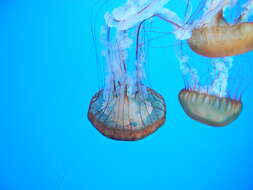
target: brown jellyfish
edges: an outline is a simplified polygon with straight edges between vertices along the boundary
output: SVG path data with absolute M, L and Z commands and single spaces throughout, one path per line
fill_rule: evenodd
M 122 29 L 121 25 L 117 23 L 113 26 L 109 26 L 114 22 L 121 22 L 108 13 L 105 17 L 106 21 L 106 27 L 101 30 L 104 38 L 106 49 L 104 52 L 106 67 L 105 86 L 94 95 L 90 103 L 88 111 L 88 118 L 96 129 L 105 136 L 115 140 L 130 141 L 140 140 L 154 132 L 164 124 L 166 115 L 166 107 L 163 97 L 154 90 L 148 87 L 149 85 L 146 81 L 145 65 L 146 57 L 145 38 L 141 37 L 143 23 L 135 24 L 137 23 L 129 23 L 127 28 Z
M 179 94 L 179 99 L 180 103 L 184 110 L 187 115 L 193 119 L 205 124 L 213 126 L 224 126 L 229 124 L 238 118 L 242 110 L 242 102 L 239 100 L 234 100 L 230 98 L 216 96 L 205 93 L 192 90 L 183 89 Z
M 219 4 L 218 5 L 217 0 L 208 0 L 211 1 L 207 3 L 210 7 L 206 14 L 209 14 L 213 11 L 221 10 L 213 16 L 204 16 L 202 20 L 203 23 L 199 26 L 195 27 L 192 31 L 192 35 L 190 39 L 188 39 L 188 43 L 192 50 L 197 53 L 203 56 L 210 57 L 219 57 L 232 56 L 242 54 L 253 50 L 253 23 L 249 22 L 242 22 L 246 16 L 249 12 L 250 6 L 253 6 L 253 3 L 249 1 L 248 5 L 245 5 L 244 10 L 234 24 L 230 24 L 226 21 L 224 17 L 222 8 L 225 7 L 227 0 L 224 1 Z M 209 5 L 213 3 L 216 5 Z
M 243 105 L 241 99 L 243 84 L 236 80 L 234 77 L 234 73 L 232 73 L 233 58 L 229 57 L 223 58 L 213 59 L 203 57 L 203 63 L 205 59 L 208 63 L 211 59 L 211 63 L 208 64 L 194 64 L 194 65 L 189 62 L 189 58 L 185 59 L 179 59 L 180 63 L 180 67 L 185 83 L 185 87 L 178 95 L 179 102 L 183 109 L 186 114 L 192 119 L 207 125 L 214 126 L 225 126 L 231 123 L 237 119 L 242 111 Z M 202 76 L 201 73 L 206 73 Z M 206 66 L 204 70 L 203 65 Z M 236 70 L 235 74 L 237 74 Z

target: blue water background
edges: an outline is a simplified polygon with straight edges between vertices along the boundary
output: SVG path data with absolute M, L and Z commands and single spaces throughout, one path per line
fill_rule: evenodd
M 167 106 L 167 117 L 166 124 L 154 134 L 139 142 L 123 142 L 110 140 L 101 135 L 89 122 L 86 115 L 90 99 L 98 89 L 99 84 L 95 54 L 90 33 L 90 10 L 96 1 L 70 0 L 0 0 L 0 81 L 1 87 L 0 130 L 0 190 L 130 190 L 155 190 L 253 190 L 253 119 L 252 84 L 243 94 L 244 109 L 238 120 L 225 128 L 215 128 L 206 126 L 190 119 L 183 111 L 178 102 L 177 94 L 184 86 L 178 66 L 174 48 L 159 48 L 150 63 L 150 78 L 153 88 L 164 96 Z M 252 53 L 248 53 L 244 61 L 235 64 L 251 64 L 253 57 Z M 182 4 L 178 3 L 173 7 L 177 10 L 181 9 Z

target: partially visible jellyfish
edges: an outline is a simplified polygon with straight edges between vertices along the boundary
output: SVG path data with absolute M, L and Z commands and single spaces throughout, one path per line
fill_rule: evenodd
M 232 7 L 237 4 L 237 0 L 207 0 L 205 5 L 204 12 L 202 18 L 191 23 L 192 35 L 188 42 L 189 45 L 193 51 L 203 56 L 212 57 L 219 57 L 232 56 L 242 54 L 247 52 L 253 50 L 253 22 L 248 22 L 248 18 L 253 12 L 253 0 L 249 0 L 244 4 L 242 8 L 242 12 L 235 18 L 233 23 L 228 23 L 224 17 L 223 10 L 229 7 Z
M 239 116 L 242 110 L 242 106 L 241 95 L 236 95 L 236 92 L 232 93 L 233 92 L 229 93 L 228 84 L 229 78 L 229 72 L 232 67 L 233 58 L 229 57 L 225 58 L 220 58 L 211 60 L 212 64 L 211 69 L 210 76 L 207 77 L 208 73 L 203 76 L 209 80 L 205 84 L 201 83 L 200 77 L 197 69 L 189 64 L 187 57 L 182 57 L 184 58 L 180 58 L 180 68 L 182 72 L 183 76 L 185 80 L 185 88 L 178 94 L 179 101 L 183 109 L 187 115 L 193 119 L 205 124 L 212 126 L 225 126 L 231 123 L 236 120 Z
M 105 81 L 105 86 L 94 95 L 90 103 L 88 113 L 88 117 L 90 121 L 95 127 L 99 131 L 105 136 L 113 139 L 127 141 L 132 141 L 141 139 L 149 135 L 158 129 L 165 122 L 166 112 L 165 102 L 162 96 L 146 84 L 146 75 L 144 70 L 144 66 L 146 61 L 145 52 L 145 38 L 141 37 L 142 29 L 139 25 L 151 14 L 160 8 L 160 4 L 152 1 L 140 1 L 129 0 L 124 6 L 114 9 L 112 13 L 105 13 L 106 26 L 102 30 L 102 35 L 105 40 L 106 49 L 104 55 L 106 62 L 107 73 Z M 148 2 L 152 2 L 152 7 L 146 7 Z M 134 52 L 130 51 L 134 48 Z

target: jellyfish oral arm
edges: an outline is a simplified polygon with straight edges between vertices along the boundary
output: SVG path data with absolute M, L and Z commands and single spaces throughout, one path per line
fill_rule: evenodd
M 152 17 L 155 13 L 159 12 L 163 7 L 165 5 L 170 1 L 168 0 L 146 0 L 142 1 L 128 0 L 126 4 L 120 7 L 114 9 L 111 14 L 106 12 L 105 17 L 106 23 L 108 26 L 117 28 L 119 30 L 127 30 L 135 26 L 142 21 Z
M 146 20 L 150 19 L 154 17 L 158 17 L 163 20 L 171 24 L 172 24 L 175 29 L 175 30 L 180 29 L 181 30 L 186 28 L 183 27 L 183 23 L 176 13 L 164 7 L 169 1 L 170 0 L 150 0 L 140 1 L 128 0 L 126 4 L 113 10 L 112 13 L 107 13 L 105 14 L 105 18 L 106 24 L 110 27 L 114 27 L 118 29 L 119 30 L 127 30 L 141 23 Z
M 211 73 L 211 74 L 213 78 L 213 82 L 209 88 L 207 88 L 211 90 L 208 92 L 219 97 L 223 97 L 227 96 L 227 89 L 229 76 L 229 72 L 232 67 L 233 63 L 233 58 L 229 57 L 225 58 L 214 59 L 212 63 L 213 65 L 213 70 Z

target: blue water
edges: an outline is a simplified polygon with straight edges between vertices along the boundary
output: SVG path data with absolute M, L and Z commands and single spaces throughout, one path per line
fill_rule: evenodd
M 186 116 L 178 102 L 177 95 L 184 85 L 181 76 L 173 48 L 161 48 L 156 51 L 150 66 L 150 78 L 153 88 L 164 96 L 167 106 L 167 117 L 166 124 L 154 134 L 140 141 L 134 142 L 123 142 L 110 140 L 101 135 L 89 122 L 86 116 L 90 99 L 98 89 L 99 85 L 97 78 L 97 64 L 95 64 L 95 54 L 90 33 L 90 9 L 95 1 L 74 0 L 0 0 L 0 82 L 1 86 L 0 127 L 0 190 L 130 190 L 146 190 L 150 189 L 173 190 L 253 190 L 253 130 L 252 125 L 253 119 L 252 84 L 243 94 L 244 109 L 240 117 L 232 124 L 223 128 L 217 128 L 209 127 L 192 120 Z M 253 58 L 253 54 L 249 53 L 245 62 L 236 64 L 250 64 Z

